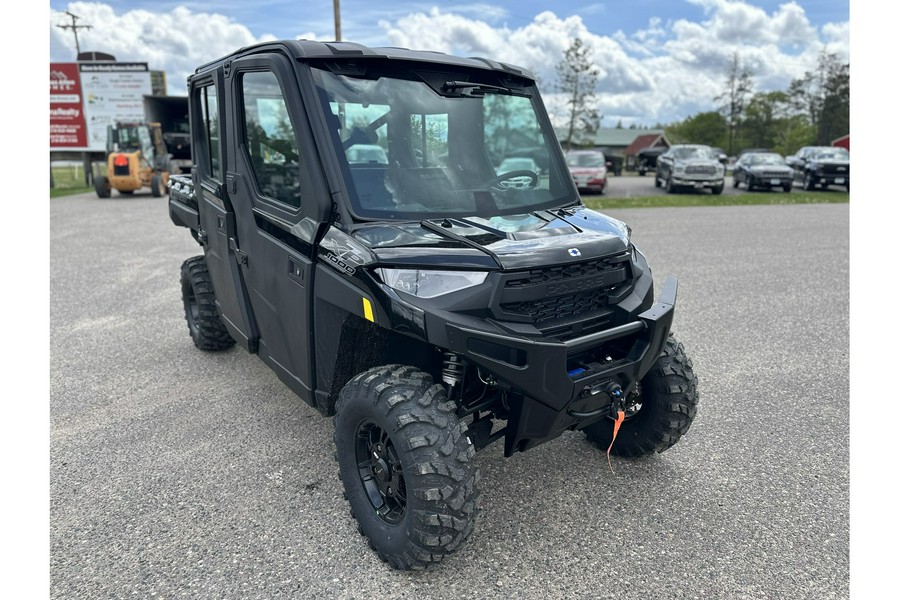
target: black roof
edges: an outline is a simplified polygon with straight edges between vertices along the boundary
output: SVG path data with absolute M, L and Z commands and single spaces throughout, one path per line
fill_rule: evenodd
M 299 60 L 312 59 L 324 59 L 354 61 L 359 60 L 384 59 L 411 62 L 419 62 L 436 63 L 451 66 L 500 71 L 533 80 L 534 76 L 527 69 L 479 57 L 464 58 L 433 51 L 419 51 L 393 47 L 377 47 L 371 48 L 354 42 L 325 42 L 305 40 L 283 40 L 262 43 L 241 48 L 228 55 L 198 67 L 194 73 L 199 73 L 239 57 L 279 49 Z

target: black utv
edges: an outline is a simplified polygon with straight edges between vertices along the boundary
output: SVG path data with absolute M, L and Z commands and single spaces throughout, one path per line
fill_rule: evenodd
M 188 330 L 197 348 L 217 352 L 235 344 L 260 357 L 300 398 L 334 421 L 335 454 L 351 512 L 378 555 L 398 570 L 422 568 L 459 549 L 473 531 L 480 501 L 475 451 L 501 441 L 506 457 L 535 447 L 570 430 L 581 430 L 604 452 L 625 456 L 645 455 L 671 448 L 691 426 L 698 403 L 697 380 L 683 347 L 671 334 L 677 280 L 667 279 L 654 303 L 651 271 L 624 223 L 584 207 L 577 193 L 532 76 L 525 70 L 495 61 L 338 42 L 284 41 L 252 46 L 201 67 L 188 79 L 194 167 L 191 176 L 172 176 L 169 210 L 173 223 L 189 228 L 203 253 L 183 263 L 181 281 Z M 489 157 L 513 155 L 542 146 L 548 168 L 497 173 Z

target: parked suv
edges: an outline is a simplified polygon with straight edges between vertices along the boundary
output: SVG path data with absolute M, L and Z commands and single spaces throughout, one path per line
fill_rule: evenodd
M 718 155 L 710 146 L 690 144 L 681 144 L 672 146 L 657 159 L 657 169 L 655 183 L 657 187 L 665 187 L 666 191 L 670 193 L 681 190 L 699 190 L 708 189 L 714 194 L 721 194 L 724 188 L 724 178 L 725 168 L 720 161 Z
M 850 186 L 849 173 L 849 152 L 841 147 L 819 146 L 817 147 L 802 147 L 795 155 L 788 157 L 787 162 L 793 169 L 794 180 L 802 182 L 803 190 L 812 190 L 819 186 L 826 188 L 830 185 L 841 185 L 849 192 Z

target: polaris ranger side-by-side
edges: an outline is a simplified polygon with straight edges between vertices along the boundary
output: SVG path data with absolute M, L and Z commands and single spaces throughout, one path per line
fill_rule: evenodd
M 683 347 L 671 334 L 677 282 L 667 278 L 654 304 L 651 273 L 626 224 L 586 208 L 579 198 L 531 74 L 521 69 L 489 60 L 337 42 L 283 41 L 252 46 L 199 68 L 188 80 L 194 173 L 171 178 L 169 208 L 173 223 L 189 228 L 204 253 L 183 263 L 181 281 L 189 333 L 198 348 L 215 351 L 237 344 L 260 357 L 301 398 L 333 421 L 338 469 L 353 516 L 379 556 L 397 569 L 422 568 L 457 550 L 473 533 L 479 498 L 475 451 L 502 440 L 505 456 L 527 450 L 571 430 L 581 430 L 604 451 L 631 457 L 667 450 L 688 430 L 697 411 L 697 381 Z M 503 159 L 539 155 L 541 171 L 517 170 L 496 174 Z

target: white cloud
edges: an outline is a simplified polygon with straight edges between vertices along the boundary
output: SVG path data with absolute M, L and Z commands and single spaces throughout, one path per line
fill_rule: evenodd
M 549 107 L 562 104 L 552 95 L 556 82 L 556 68 L 574 37 L 580 37 L 591 49 L 602 74 L 598 91 L 605 124 L 665 123 L 683 119 L 697 112 L 714 109 L 713 98 L 720 93 L 729 61 L 735 51 L 754 72 L 757 91 L 785 90 L 792 79 L 814 69 L 821 51 L 835 52 L 843 60 L 849 60 L 849 22 L 813 27 L 798 2 L 786 2 L 771 13 L 740 0 L 687 0 L 703 8 L 702 21 L 664 21 L 649 14 L 646 28 L 603 35 L 590 32 L 581 17 L 576 15 L 563 18 L 548 10 L 536 15 L 530 23 L 516 28 L 498 24 L 508 17 L 507 9 L 477 1 L 449 5 L 447 11 L 436 8 L 401 14 L 402 5 L 346 16 L 347 27 L 359 28 L 361 19 L 378 24 L 377 31 L 365 30 L 363 43 L 440 51 L 461 56 L 482 56 L 527 68 L 538 76 Z M 273 38 L 268 35 L 256 36 L 245 26 L 225 16 L 180 7 L 158 14 L 139 9 L 117 14 L 109 5 L 78 1 L 67 8 L 94 26 L 80 35 L 83 49 L 111 52 L 120 60 L 147 61 L 151 68 L 167 71 L 171 94 L 184 93 L 184 80 L 199 65 L 227 54 L 240 47 Z M 73 60 L 75 52 L 72 34 L 56 28 L 62 13 L 50 11 L 51 60 Z M 308 31 L 293 37 L 330 40 L 330 31 Z M 602 10 L 603 4 L 590 4 L 591 10 Z M 379 22 L 369 16 L 383 14 Z
M 82 51 L 96 50 L 113 54 L 117 60 L 147 62 L 150 68 L 166 71 L 170 95 L 186 94 L 186 78 L 200 65 L 232 52 L 238 48 L 263 41 L 272 40 L 272 36 L 256 37 L 244 26 L 223 15 L 197 12 L 180 6 L 167 13 L 154 13 L 144 10 L 133 10 L 118 14 L 109 5 L 86 2 L 74 2 L 67 9 L 81 17 L 82 22 L 91 24 L 92 29 L 79 32 L 79 40 Z M 63 21 L 64 13 L 50 10 L 50 57 L 52 61 L 68 62 L 74 60 L 76 54 L 74 35 L 55 26 Z

